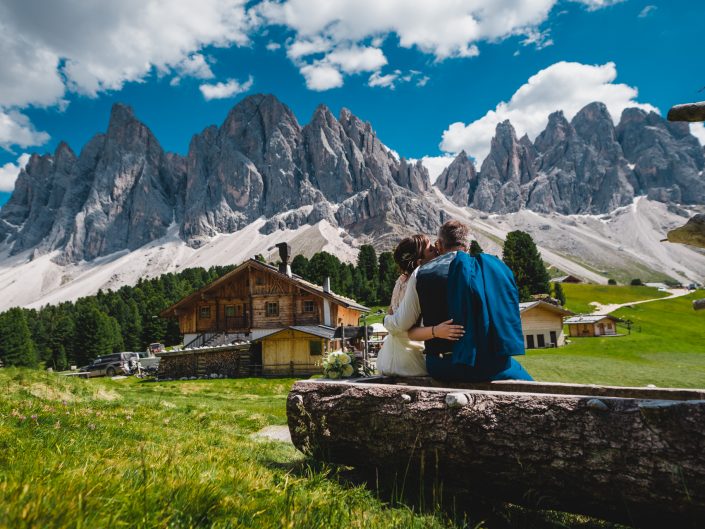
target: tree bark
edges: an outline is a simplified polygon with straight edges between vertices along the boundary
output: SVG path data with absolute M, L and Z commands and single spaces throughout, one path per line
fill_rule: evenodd
M 295 447 L 317 458 L 337 464 L 372 467 L 400 475 L 433 477 L 453 488 L 532 507 L 586 514 L 640 526 L 693 527 L 705 521 L 705 400 L 660 400 L 580 395 L 579 388 L 572 394 L 543 394 L 539 384 L 536 392 L 493 391 L 309 380 L 295 383 L 287 402 L 288 424 Z M 681 392 L 674 399 L 687 399 L 689 394 Z M 702 392 L 693 392 L 691 397 L 702 399 Z
M 669 111 L 666 118 L 670 121 L 676 121 L 699 122 L 705 121 L 705 101 L 703 102 L 692 103 L 673 106 Z

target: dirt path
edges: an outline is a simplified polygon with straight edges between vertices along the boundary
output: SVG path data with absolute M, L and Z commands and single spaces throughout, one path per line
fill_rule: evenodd
M 608 314 L 622 307 L 646 303 L 671 299 L 684 296 L 690 293 L 690 290 L 686 289 L 670 289 L 667 291 L 671 294 L 666 297 L 635 301 L 618 304 L 610 304 L 604 305 L 597 302 L 590 302 L 589 304 L 595 307 L 593 314 Z

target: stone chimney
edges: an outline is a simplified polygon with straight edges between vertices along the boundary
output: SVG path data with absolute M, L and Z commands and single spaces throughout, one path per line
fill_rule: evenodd
M 275 248 L 278 248 L 280 257 L 279 272 L 292 278 L 292 273 L 291 268 L 289 264 L 289 259 L 292 253 L 291 246 L 287 243 L 280 243 L 269 249 L 270 251 Z
M 330 277 L 326 277 L 323 282 L 323 291 L 327 293 L 329 293 L 331 292 L 330 283 Z

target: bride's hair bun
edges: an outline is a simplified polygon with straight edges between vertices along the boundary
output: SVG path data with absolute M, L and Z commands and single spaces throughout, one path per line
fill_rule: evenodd
M 402 273 L 411 274 L 417 265 L 418 260 L 423 259 L 424 255 L 424 251 L 430 243 L 430 239 L 425 235 L 421 234 L 417 234 L 403 239 L 397 246 L 394 252 L 394 259 Z

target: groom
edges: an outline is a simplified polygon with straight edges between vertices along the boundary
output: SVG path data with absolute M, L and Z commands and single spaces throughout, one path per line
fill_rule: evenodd
M 464 326 L 465 334 L 458 342 L 435 338 L 425 342 L 426 364 L 430 376 L 441 380 L 474 382 L 511 379 L 532 380 L 530 376 L 512 356 L 524 354 L 524 340 L 519 313 L 518 292 L 511 270 L 499 259 L 485 253 L 472 258 L 467 253 L 469 229 L 465 224 L 453 220 L 447 222 L 440 228 L 436 245 L 440 255 L 416 270 L 416 289 L 409 288 L 396 313 L 385 318 L 387 329 L 406 331 L 422 318 L 424 327 L 433 327 L 449 319 Z

